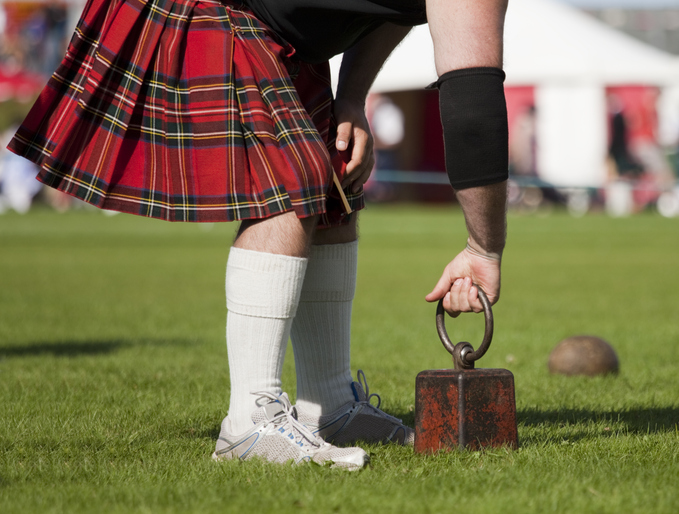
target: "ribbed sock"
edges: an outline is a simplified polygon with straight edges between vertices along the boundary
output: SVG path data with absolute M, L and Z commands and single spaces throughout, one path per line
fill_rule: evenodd
M 229 412 L 222 425 L 231 435 L 238 435 L 252 427 L 251 414 L 257 407 L 254 392 L 263 391 L 280 394 L 282 367 L 292 322 L 296 312 L 308 259 L 253 251 L 231 247 L 226 272 L 227 320 L 226 333 L 231 385 Z
M 351 313 L 356 281 L 358 241 L 350 243 L 330 245 L 318 245 L 312 247 L 297 314 L 293 322 L 291 334 L 297 375 L 297 408 L 304 411 L 306 416 L 319 416 L 333 411 L 354 398 L 351 387 L 352 379 L 350 364 L 350 337 Z

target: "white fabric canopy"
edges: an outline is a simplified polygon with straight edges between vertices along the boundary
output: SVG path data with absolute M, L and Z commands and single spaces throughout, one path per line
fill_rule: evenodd
M 679 86 L 679 59 L 611 28 L 577 9 L 553 0 L 510 0 L 505 27 L 504 67 L 507 77 L 505 84 L 509 86 L 527 85 L 535 87 L 535 103 L 537 116 L 538 166 L 542 178 L 559 187 L 600 187 L 606 182 L 607 127 L 605 86 L 618 85 L 648 85 L 664 87 L 665 91 Z M 434 65 L 433 46 L 427 25 L 415 28 L 386 62 L 371 90 L 375 92 L 390 92 L 421 89 L 437 79 Z M 669 125 L 668 133 L 676 127 L 670 122 L 664 122 L 667 106 L 659 112 L 662 125 Z M 341 62 L 341 56 L 331 61 L 335 78 Z
M 524 83 L 533 84 L 560 82 L 597 83 L 608 85 L 631 84 L 665 85 L 679 82 L 679 59 L 614 29 L 576 9 L 552 0 L 510 0 L 506 21 L 505 40 L 505 64 L 508 84 Z
M 659 85 L 679 84 L 679 59 L 607 26 L 603 23 L 576 9 L 553 0 L 510 0 L 505 29 L 505 70 L 507 74 L 506 85 L 558 83 L 640 84 Z M 432 44 L 428 26 L 416 26 L 384 65 L 373 86 L 373 91 L 383 92 L 419 89 L 436 80 Z M 340 55 L 331 62 L 336 77 L 341 60 Z

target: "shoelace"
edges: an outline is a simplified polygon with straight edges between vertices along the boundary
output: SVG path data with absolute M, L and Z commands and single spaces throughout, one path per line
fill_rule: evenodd
M 402 420 L 388 414 L 383 411 L 379 410 L 381 403 L 381 397 L 376 393 L 370 394 L 365 373 L 359 369 L 357 373 L 358 384 L 363 390 L 365 396 L 365 400 L 359 400 L 358 403 L 367 405 L 376 411 L 379 411 L 379 414 L 391 420 L 398 423 L 402 423 Z M 372 397 L 376 397 L 378 402 L 376 406 L 370 403 Z
M 257 403 L 259 406 L 259 399 L 265 399 L 270 400 L 265 403 L 279 403 L 283 409 L 281 413 L 272 418 L 269 422 L 286 430 L 295 436 L 294 443 L 301 444 L 303 439 L 318 449 L 326 443 L 313 433 L 303 424 L 296 419 L 296 412 L 286 395 L 281 395 L 277 396 L 271 392 L 262 391 L 253 393 L 258 396 Z

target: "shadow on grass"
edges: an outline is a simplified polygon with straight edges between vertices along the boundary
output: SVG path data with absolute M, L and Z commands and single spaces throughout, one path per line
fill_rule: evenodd
M 549 428 L 566 428 L 575 429 L 577 433 L 573 434 L 568 438 L 585 438 L 597 436 L 610 436 L 622 432 L 634 434 L 645 434 L 675 431 L 679 417 L 679 407 L 640 407 L 620 410 L 562 409 L 553 410 L 523 409 L 517 412 L 518 423 L 527 426 L 543 426 Z M 596 430 L 592 431 L 592 425 L 611 425 L 603 428 L 603 432 L 596 434 Z
M 406 412 L 389 412 L 387 413 L 397 418 L 402 420 L 403 424 L 409 427 L 415 427 L 415 415 L 414 411 L 408 411 Z
M 85 355 L 91 355 L 110 354 L 119 350 L 127 348 L 150 346 L 183 346 L 194 345 L 199 342 L 185 339 L 141 339 L 139 340 L 121 340 L 87 341 L 40 342 L 0 347 L 0 358 L 52 355 L 59 357 L 73 357 Z

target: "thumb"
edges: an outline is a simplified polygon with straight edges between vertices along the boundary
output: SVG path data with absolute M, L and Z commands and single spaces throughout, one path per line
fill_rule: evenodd
M 347 121 L 348 122 L 343 122 L 338 125 L 337 130 L 336 146 L 337 150 L 342 151 L 346 151 L 349 147 L 349 143 L 351 139 L 352 130 L 353 126 L 352 123 Z
M 445 296 L 450 290 L 453 281 L 449 275 L 446 269 L 434 288 L 424 299 L 429 302 L 433 302 L 439 300 Z

